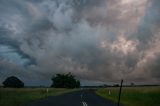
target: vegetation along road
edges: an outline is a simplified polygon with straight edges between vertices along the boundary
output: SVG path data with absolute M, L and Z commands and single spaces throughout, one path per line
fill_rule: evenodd
M 123 89 L 122 87 L 121 100 L 121 104 L 124 106 L 160 106 L 160 87 L 124 87 Z M 112 101 L 117 102 L 118 95 L 119 91 L 119 88 L 108 88 L 104 89 L 100 89 L 96 91 L 97 94 L 103 97 Z
M 71 89 L 55 88 L 0 88 L 0 106 L 23 106 L 29 103 L 30 102 L 40 99 L 47 98 L 49 96 L 56 96 L 71 92 L 79 90 L 80 89 Z

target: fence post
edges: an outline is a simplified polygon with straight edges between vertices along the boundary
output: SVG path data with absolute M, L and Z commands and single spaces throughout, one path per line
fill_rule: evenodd
M 118 106 L 120 105 L 120 100 L 122 87 L 123 81 L 122 79 L 121 82 L 119 94 L 118 102 Z

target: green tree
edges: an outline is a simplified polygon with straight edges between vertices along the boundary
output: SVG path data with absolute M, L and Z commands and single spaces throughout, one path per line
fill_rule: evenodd
M 16 88 L 20 88 L 24 87 L 24 84 L 21 80 L 14 76 L 10 76 L 12 77 L 8 77 L 3 83 L 4 87 L 9 87 Z
M 57 74 L 55 75 L 57 76 L 53 77 L 52 78 L 53 83 L 52 83 L 51 87 L 60 88 L 79 88 L 80 86 L 80 81 L 75 79 L 75 77 L 70 73 L 66 74 Z

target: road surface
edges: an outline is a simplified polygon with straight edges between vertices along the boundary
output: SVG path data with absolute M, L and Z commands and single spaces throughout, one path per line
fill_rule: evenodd
M 99 96 L 97 96 L 93 90 L 83 90 L 79 91 L 66 94 L 59 96 L 52 96 L 45 99 L 38 100 L 34 102 L 28 104 L 27 106 L 116 106 L 118 105 L 114 103 Z

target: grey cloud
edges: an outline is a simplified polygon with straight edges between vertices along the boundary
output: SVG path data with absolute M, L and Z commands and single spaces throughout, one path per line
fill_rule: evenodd
M 35 79 L 38 84 L 49 81 L 52 76 L 57 73 L 64 73 L 71 72 L 84 83 L 92 81 L 101 83 L 106 82 L 116 83 L 123 78 L 128 82 L 145 83 L 152 83 L 147 79 L 153 79 L 154 83 L 159 83 L 159 78 L 157 77 L 159 60 L 158 41 L 154 42 L 157 39 L 159 39 L 158 32 L 159 26 L 158 22 L 159 20 L 158 16 L 160 15 L 158 11 L 159 9 L 158 1 L 144 0 L 140 2 L 132 0 L 125 4 L 121 1 L 111 0 L 48 0 L 45 1 L 41 0 L 36 1 L 32 0 L 24 1 L 16 0 L 9 2 L 2 0 L 0 6 L 5 12 L 0 11 L 1 16 L 0 21 L 0 44 L 1 46 L 5 45 L 15 50 L 10 53 L 16 53 L 21 57 L 19 61 L 24 61 L 28 59 L 27 67 L 22 64 L 18 65 L 8 62 L 5 56 L 2 58 L 7 62 L 0 62 L 0 64 L 4 67 L 0 69 L 3 76 L 3 78 L 14 74 L 19 76 L 28 83 L 32 85 L 28 79 Z M 152 53 L 153 54 L 152 63 L 150 63 L 148 59 Z M 12 70 L 7 68 L 8 65 L 13 68 Z M 148 2 L 150 2 L 151 6 L 148 6 Z M 16 14 L 16 17 L 12 17 Z
M 160 6 L 159 8 L 160 2 L 157 0 L 151 0 L 153 1 L 149 1 L 150 5 L 146 10 L 146 12 L 144 17 L 139 27 L 139 29 L 137 35 L 136 35 L 139 40 L 143 43 L 147 44 L 152 38 L 155 34 L 155 30 L 156 31 L 160 28 L 159 24 L 160 25 L 159 21 L 160 23 L 160 21 L 158 17 L 159 17 L 160 13 Z
M 1 46 L 6 46 L 13 49 L 14 50 L 9 51 L 11 54 L 11 52 L 16 53 L 20 54 L 18 55 L 23 59 L 27 59 L 31 61 L 26 64 L 27 65 L 28 64 L 35 63 L 34 60 L 35 59 L 33 59 L 28 55 L 26 54 L 22 51 L 21 50 L 19 46 L 20 44 L 21 43 L 16 40 L 9 37 L 10 33 L 11 34 L 13 33 L 7 29 L 3 28 L 1 28 L 0 33 L 0 40 L 1 38 L 0 43 Z M 1 52 L 0 54 L 4 54 L 6 52 Z

